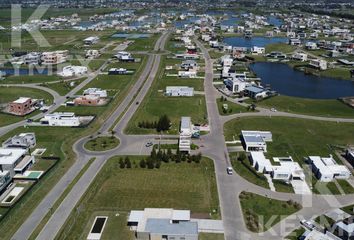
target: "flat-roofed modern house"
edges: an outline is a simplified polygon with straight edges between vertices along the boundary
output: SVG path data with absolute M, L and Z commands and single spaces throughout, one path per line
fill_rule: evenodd
M 321 70 L 327 70 L 328 66 L 327 67 L 327 62 L 326 60 L 318 59 L 311 59 L 309 65 L 315 68 L 317 68 Z
M 76 117 L 74 112 L 56 112 L 54 113 L 45 115 L 40 121 L 43 124 L 47 124 L 50 126 L 66 126 L 70 127 L 79 126 L 80 124 L 80 122 L 79 117 Z
M 273 169 L 270 160 L 265 158 L 263 152 L 250 152 L 250 158 L 252 166 L 258 171 L 256 172 L 265 173 L 271 173 Z
M 241 132 L 245 150 L 248 152 L 258 151 L 267 152 L 267 146 L 266 142 L 271 142 L 272 140 L 272 133 L 268 131 L 248 131 L 242 130 Z
M 41 60 L 43 65 L 54 65 L 66 62 L 67 61 L 68 53 L 69 53 L 68 50 L 57 50 L 59 51 L 47 52 L 43 52 L 41 56 Z
M 191 118 L 189 117 L 182 117 L 181 120 L 180 132 L 179 143 L 179 149 L 181 152 L 185 152 L 190 153 L 191 149 L 191 139 L 193 128 L 192 130 L 192 125 Z
M 34 103 L 32 99 L 27 97 L 20 97 L 20 98 L 14 101 L 9 103 L 7 109 L 8 109 L 7 111 L 11 114 L 19 116 L 23 116 L 28 114 L 34 111 Z
M 351 172 L 350 171 L 346 166 L 337 164 L 335 160 L 334 160 L 332 156 L 325 158 L 317 156 L 309 156 L 308 158 L 312 166 L 312 170 L 315 175 L 320 181 L 327 182 L 331 181 L 335 179 L 347 179 L 351 176 Z
M 346 154 L 346 158 L 351 165 L 354 166 L 354 150 L 352 149 L 347 149 Z
M 135 210 L 131 211 L 128 220 L 128 224 L 132 230 L 134 230 L 136 234 L 136 239 L 141 240 L 198 240 L 198 226 L 197 222 L 190 222 L 190 210 L 178 210 L 162 208 L 146 208 L 142 211 Z
M 7 186 L 9 185 L 12 180 L 12 178 L 9 171 L 7 171 L 0 169 L 0 194 L 5 191 Z
M 6 140 L 2 145 L 3 148 L 23 148 L 25 149 L 34 147 L 36 144 L 36 140 L 35 133 L 22 133 L 18 135 L 16 135 Z
M 88 37 L 83 40 L 85 45 L 91 45 L 95 44 L 99 41 L 99 37 L 95 36 L 91 36 L 89 37 Z
M 244 91 L 248 84 L 244 79 L 238 78 L 229 78 L 224 80 L 224 83 L 227 88 L 228 89 L 234 93 L 239 93 L 243 91 Z
M 27 154 L 27 150 L 26 149 L 14 148 L 0 148 L 0 167 L 2 171 L 8 171 L 10 172 L 10 176 L 12 177 L 16 174 L 21 174 L 26 171 L 28 167 L 35 163 L 35 159 L 34 156 L 26 155 Z
M 352 216 L 350 217 L 345 219 L 334 224 L 334 234 L 342 239 L 346 240 L 350 240 L 354 239 L 354 216 Z
M 97 95 L 101 98 L 106 98 L 107 96 L 107 90 L 103 90 L 100 88 L 87 88 L 89 89 L 85 89 L 83 93 L 85 95 Z
M 255 86 L 249 86 L 244 89 L 244 90 L 247 95 L 251 98 L 255 99 L 259 98 L 263 98 L 267 96 L 267 90 L 261 87 Z
M 181 86 L 167 86 L 166 88 L 165 95 L 168 96 L 194 96 L 194 89 L 193 87 Z

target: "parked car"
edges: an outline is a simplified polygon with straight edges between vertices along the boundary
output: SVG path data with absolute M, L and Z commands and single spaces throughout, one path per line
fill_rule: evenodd
M 316 227 L 315 226 L 312 221 L 307 221 L 304 219 L 299 222 L 302 224 L 302 225 L 310 230 L 312 230 Z
M 153 146 L 153 143 L 151 142 L 147 142 L 149 143 L 145 143 L 147 144 L 144 146 L 149 147 Z
M 226 170 L 228 175 L 232 175 L 233 174 L 233 170 L 232 167 L 227 167 Z

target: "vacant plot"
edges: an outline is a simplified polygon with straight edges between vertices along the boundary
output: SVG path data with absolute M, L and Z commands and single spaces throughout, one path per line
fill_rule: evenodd
M 4 84 L 23 84 L 40 83 L 44 83 L 56 81 L 63 79 L 57 75 L 53 74 L 55 75 L 26 75 L 16 76 L 14 75 L 6 77 L 1 83 Z
M 333 117 L 341 117 L 354 118 L 354 109 L 345 104 L 339 100 L 326 100 L 308 99 L 292 97 L 284 96 L 277 96 L 261 101 L 255 103 L 255 104 L 262 107 L 271 108 L 275 108 L 279 111 L 283 111 L 293 113 L 298 113 L 308 115 L 320 116 Z
M 104 151 L 112 149 L 118 146 L 119 144 L 119 140 L 113 136 L 107 137 L 109 136 L 102 136 L 90 140 L 85 144 L 85 148 L 91 151 Z
M 144 38 L 134 39 L 134 43 L 128 46 L 127 51 L 149 51 L 154 49 L 155 43 L 160 36 L 159 34 L 153 34 L 153 35 L 147 38 Z
M 165 90 L 166 86 L 190 86 L 195 88 L 195 90 L 203 90 L 203 79 L 184 79 L 166 76 L 167 71 L 165 70 L 165 66 L 172 66 L 177 69 L 178 62 L 180 64 L 183 60 L 169 59 L 163 59 L 161 63 L 160 70 L 149 92 L 136 113 L 135 113 L 126 130 L 127 133 L 136 134 L 156 133 L 156 129 L 144 129 L 138 127 L 138 123 L 144 121 L 156 121 L 161 116 L 165 114 L 170 118 L 172 124 L 171 129 L 166 133 L 170 134 L 174 134 L 178 133 L 181 116 L 190 116 L 193 123 L 207 123 L 207 115 L 204 95 L 196 95 L 192 97 L 169 97 L 162 94 Z
M 215 208 L 217 213 L 219 208 L 213 163 L 210 159 L 203 159 L 199 164 L 195 163 L 163 163 L 160 169 L 148 170 L 136 166 L 140 158 L 138 157 L 130 157 L 133 163 L 132 169 L 121 169 L 119 166 L 119 157 L 114 157 L 107 162 L 79 203 L 75 210 L 72 213 L 59 237 L 59 238 L 80 239 L 84 238 L 88 232 L 95 216 L 103 212 L 110 214 L 108 220 L 107 225 L 103 234 L 105 239 L 111 239 L 116 238 L 118 233 L 119 239 L 133 239 L 126 225 L 126 217 L 130 210 L 135 209 L 143 209 L 147 207 L 185 209 L 189 209 L 194 213 L 198 213 L 208 216 Z M 110 224 L 111 221 L 123 221 L 118 224 Z M 120 215 L 124 216 L 119 220 Z M 220 216 L 216 213 L 215 217 Z
M 55 91 L 60 95 L 63 96 L 70 92 L 73 89 L 83 81 L 87 78 L 80 78 L 80 79 L 69 81 L 61 81 L 56 83 L 46 84 L 41 84 L 44 86 L 54 90 Z
M 248 108 L 232 102 L 228 101 L 222 101 L 219 99 L 218 98 L 217 103 L 218 107 L 220 116 L 221 115 L 229 115 L 239 113 L 248 112 L 249 110 Z M 224 105 L 225 103 L 226 107 L 225 109 Z
M 283 219 L 292 214 L 293 214 L 302 208 L 300 204 L 297 203 L 290 200 L 288 201 L 282 201 L 273 199 L 259 195 L 247 192 L 242 192 L 239 197 L 243 213 L 247 228 L 251 231 L 256 232 L 263 232 L 267 230 Z

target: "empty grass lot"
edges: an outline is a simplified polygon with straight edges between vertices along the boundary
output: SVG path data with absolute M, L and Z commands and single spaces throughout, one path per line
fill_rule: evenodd
M 48 93 L 44 91 L 36 89 L 27 88 L 21 87 L 0 87 L 0 104 L 6 104 L 19 98 L 20 97 L 30 97 L 36 99 L 44 99 L 46 103 L 50 103 L 49 104 L 53 101 L 53 97 Z M 36 111 L 24 117 L 16 116 L 0 112 L 0 126 L 4 126 L 13 123 L 18 122 L 31 117 L 32 116 L 38 113 L 38 111 Z
M 217 99 L 217 103 L 220 115 L 229 115 L 239 113 L 248 112 L 248 111 L 247 107 L 242 106 L 238 104 L 228 101 L 222 101 L 219 99 Z M 225 104 L 227 104 L 227 110 L 222 110 L 224 109 L 223 106 Z
M 275 108 L 279 111 L 309 115 L 331 117 L 335 117 L 354 118 L 354 109 L 345 104 L 339 100 L 326 100 L 308 99 L 300 98 L 285 96 L 278 96 L 254 103 L 258 106 L 269 108 Z M 248 102 L 252 102 L 250 99 Z
M 13 75 L 11 76 L 5 77 L 5 79 L 1 81 L 1 84 L 25 84 L 40 83 L 44 83 L 56 81 L 61 80 L 62 78 L 55 74 L 51 75 L 25 75 L 17 76 Z
M 147 38 L 132 39 L 135 42 L 128 46 L 127 51 L 149 51 L 154 49 L 155 43 L 159 37 L 161 35 L 157 34 L 153 34 L 153 35 Z
M 325 157 L 331 154 L 335 157 L 334 150 L 329 146 L 334 145 L 345 146 L 353 144 L 354 140 L 351 133 L 354 132 L 354 128 L 353 124 L 309 120 L 292 118 L 280 117 L 265 118 L 263 117 L 255 117 L 253 118 L 244 118 L 240 120 L 233 120 L 225 124 L 224 129 L 226 140 L 232 140 L 234 135 L 236 139 L 240 134 L 242 130 L 258 130 L 271 131 L 273 135 L 273 142 L 267 143 L 268 151 L 266 154 L 267 158 L 283 156 L 292 156 L 294 160 L 298 162 L 308 170 L 308 166 L 305 162 L 305 157 L 317 155 Z M 324 184 L 328 189 L 324 194 L 339 194 L 339 191 L 334 183 L 320 183 L 313 177 L 312 182 L 314 187 L 313 192 L 318 194 Z M 351 186 L 345 181 L 340 180 L 338 183 L 346 194 L 353 191 Z M 265 184 L 252 181 L 254 174 L 250 170 L 244 172 L 243 177 L 252 182 L 261 186 Z M 280 186 L 281 191 L 285 191 L 284 186 Z
M 283 219 L 292 214 L 293 214 L 302 208 L 300 204 L 290 201 L 282 201 L 247 192 L 242 192 L 239 197 L 246 225 L 249 230 L 255 232 L 263 232 L 267 230 Z
M 70 91 L 78 85 L 87 78 L 80 78 L 80 79 L 69 81 L 62 81 L 54 83 L 48 84 L 41 84 L 44 86 L 48 88 L 52 89 L 58 93 L 59 95 L 63 96 L 70 92 Z M 69 85 L 73 82 L 74 84 L 74 86 Z
M 157 76 L 144 100 L 141 104 L 138 110 L 134 115 L 127 128 L 126 132 L 130 134 L 139 134 L 156 133 L 156 129 L 143 129 L 138 127 L 138 123 L 142 121 L 154 121 L 164 114 L 166 114 L 170 119 L 172 123 L 171 129 L 166 134 L 174 134 L 178 133 L 181 116 L 190 116 L 193 123 L 207 123 L 207 115 L 204 95 L 196 95 L 192 97 L 170 97 L 164 96 L 163 92 L 165 91 L 166 86 L 191 86 L 195 88 L 195 90 L 203 90 L 203 79 L 181 79 L 177 77 L 171 77 L 165 76 L 166 71 L 164 66 L 172 66 L 176 67 L 177 64 L 182 62 L 182 60 L 170 59 L 163 59 L 160 66 L 160 70 Z
M 158 208 L 190 209 L 192 213 L 197 213 L 208 216 L 211 211 L 219 208 L 213 162 L 205 157 L 199 164 L 183 162 L 184 163 L 163 163 L 160 169 L 154 169 L 152 170 L 139 168 L 134 162 L 139 160 L 141 157 L 130 157 L 133 163 L 132 169 L 119 169 L 119 157 L 114 157 L 107 162 L 78 204 L 66 223 L 58 238 L 79 239 L 86 237 L 94 219 L 98 214 L 109 215 L 107 225 L 102 235 L 103 239 L 133 239 L 126 225 L 126 217 L 130 210 L 137 210 L 149 207 Z M 115 215 L 117 213 L 123 216 L 121 219 Z M 215 217 L 219 217 L 218 213 Z

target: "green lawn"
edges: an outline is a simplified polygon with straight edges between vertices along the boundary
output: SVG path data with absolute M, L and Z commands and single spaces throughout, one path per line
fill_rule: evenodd
M 100 137 L 94 138 L 85 143 L 85 148 L 91 151 L 104 151 L 112 149 L 118 146 L 119 144 L 119 139 L 118 139 L 113 136 L 107 137 L 109 136 L 104 136 Z
M 154 49 L 155 42 L 156 42 L 160 35 L 158 34 L 153 34 L 153 35 L 147 38 L 133 39 L 134 43 L 128 46 L 127 51 L 149 51 Z
M 229 115 L 239 113 L 248 112 L 248 109 L 245 107 L 235 103 L 228 101 L 222 101 L 219 99 L 217 99 L 217 103 L 220 115 Z M 224 110 L 223 105 L 226 104 L 228 105 L 227 110 Z
M 345 104 L 339 100 L 324 100 L 310 99 L 300 98 L 285 96 L 276 96 L 254 103 L 258 106 L 269 108 L 275 108 L 279 111 L 309 115 L 319 116 L 334 117 L 339 117 L 354 118 L 354 109 Z M 248 102 L 252 102 L 250 99 Z
M 73 89 L 83 81 L 87 78 L 81 78 L 76 80 L 70 81 L 63 81 L 55 83 L 47 84 L 41 84 L 44 86 L 54 90 L 55 91 L 60 95 L 63 96 L 70 92 Z M 70 83 L 73 83 L 71 82 L 75 83 L 74 86 L 70 86 Z
M 283 181 L 279 180 L 272 180 L 273 183 L 276 191 L 279 192 L 294 193 L 294 190 L 291 184 L 289 182 L 289 184 Z
M 290 233 L 286 238 L 288 240 L 298 240 L 302 235 L 305 231 L 305 229 L 301 227 L 297 229 Z
M 190 209 L 192 212 L 209 216 L 213 209 L 219 209 L 214 169 L 212 161 L 204 158 L 199 164 L 195 163 L 163 163 L 160 169 L 149 170 L 136 167 L 134 162 L 139 160 L 141 157 L 129 157 L 133 162 L 133 167 L 130 169 L 123 169 L 119 168 L 119 157 L 114 157 L 107 162 L 78 204 L 66 223 L 58 238 L 79 239 L 86 237 L 93 221 L 94 217 L 100 214 L 109 216 L 107 224 L 102 237 L 105 239 L 133 239 L 126 225 L 126 217 L 130 210 L 134 209 L 137 210 L 149 207 L 158 208 Z M 115 215 L 119 212 L 119 216 Z M 219 217 L 218 213 L 215 217 Z
M 1 81 L 1 84 L 22 84 L 39 83 L 43 83 L 57 81 L 61 79 L 62 78 L 55 74 L 51 75 L 28 75 L 16 76 L 12 75 L 12 76 L 5 77 L 5 79 Z
M 36 99 L 44 99 L 46 103 L 51 104 L 53 100 L 53 97 L 48 93 L 44 91 L 36 89 L 20 87 L 0 87 L 0 104 L 6 104 L 19 98 L 20 97 L 30 97 Z M 34 111 L 34 112 L 28 115 L 23 117 L 7 114 L 0 112 L 0 126 L 4 126 L 10 124 L 24 120 L 39 113 L 38 111 Z
M 276 43 L 272 44 L 268 44 L 265 48 L 266 48 L 266 53 L 271 53 L 269 52 L 277 51 L 282 52 L 286 54 L 291 53 L 297 48 L 295 47 L 285 43 Z
M 138 123 L 142 121 L 153 121 L 158 120 L 159 117 L 165 114 L 170 118 L 172 125 L 168 134 L 177 134 L 179 129 L 180 119 L 183 116 L 190 116 L 193 123 L 207 123 L 207 115 L 204 95 L 196 95 L 192 97 L 168 97 L 163 95 L 166 86 L 191 86 L 198 90 L 203 90 L 203 79 L 179 79 L 176 77 L 169 77 L 165 76 L 166 71 L 165 66 L 170 65 L 174 66 L 176 64 L 182 62 L 174 59 L 163 59 L 161 62 L 160 71 L 150 89 L 144 100 L 141 104 L 138 110 L 134 115 L 127 128 L 126 132 L 130 134 L 139 134 L 156 133 L 155 129 L 142 129 L 138 127 Z
M 289 215 L 293 214 L 302 208 L 300 204 L 290 201 L 282 201 L 273 199 L 259 195 L 247 192 L 242 192 L 239 196 L 244 217 L 247 228 L 251 231 L 256 232 L 264 232 Z M 272 220 L 269 222 L 267 221 Z
M 253 168 L 248 159 L 241 161 L 238 160 L 238 154 L 236 153 L 230 153 L 230 158 L 233 169 L 235 170 L 237 174 L 244 178 L 248 181 L 252 183 L 268 189 L 270 188 L 268 183 L 267 180 L 263 174 L 259 173 Z
M 224 240 L 224 234 L 207 233 L 206 233 L 199 233 L 199 240 Z

